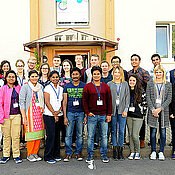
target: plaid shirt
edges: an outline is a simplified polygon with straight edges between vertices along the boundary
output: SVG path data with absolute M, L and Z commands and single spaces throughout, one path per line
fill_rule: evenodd
M 146 92 L 146 87 L 147 83 L 151 78 L 148 71 L 147 71 L 140 67 L 138 67 L 138 68 L 134 73 L 134 70 L 133 69 L 128 72 L 128 75 L 132 74 L 132 73 L 137 75 L 141 83 L 142 87 L 142 89 L 143 87 Z

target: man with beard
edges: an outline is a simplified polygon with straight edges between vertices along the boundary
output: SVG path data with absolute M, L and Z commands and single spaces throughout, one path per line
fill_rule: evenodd
M 65 147 L 66 151 L 66 156 L 64 159 L 65 162 L 68 162 L 70 159 L 72 155 L 72 137 L 75 124 L 76 121 L 76 133 L 77 137 L 76 142 L 76 151 L 75 149 L 76 159 L 79 161 L 83 160 L 81 153 L 83 145 L 83 128 L 84 114 L 84 110 L 82 104 L 82 99 L 83 89 L 85 85 L 85 83 L 81 82 L 80 79 L 81 75 L 81 71 L 79 68 L 75 67 L 71 69 L 71 77 L 73 81 L 65 85 L 63 92 L 63 109 L 64 119 L 64 123 L 66 127 Z

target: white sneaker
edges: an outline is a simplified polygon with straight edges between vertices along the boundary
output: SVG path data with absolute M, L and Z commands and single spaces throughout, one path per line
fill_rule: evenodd
M 150 156 L 151 161 L 152 160 L 156 160 L 156 153 L 157 152 L 153 151 Z
M 136 160 L 140 160 L 140 153 L 136 153 L 135 156 L 134 160 L 135 159 Z
M 158 159 L 164 161 L 165 160 L 165 156 L 164 156 L 163 152 L 159 152 L 158 155 Z
M 131 153 L 128 158 L 129 160 L 133 160 L 135 155 L 135 153 Z

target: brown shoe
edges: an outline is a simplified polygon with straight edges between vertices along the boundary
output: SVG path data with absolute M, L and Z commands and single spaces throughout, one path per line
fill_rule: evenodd
M 140 148 L 144 148 L 145 146 L 144 140 L 140 140 Z
M 77 155 L 76 153 L 76 158 L 78 161 L 82 161 L 83 159 L 80 153 L 78 153 Z
M 71 157 L 71 155 L 70 154 L 66 154 L 66 156 L 63 161 L 65 162 L 69 162 L 69 161 Z

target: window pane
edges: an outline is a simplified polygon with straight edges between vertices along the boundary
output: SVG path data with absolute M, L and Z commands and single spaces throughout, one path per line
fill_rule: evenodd
M 168 49 L 167 34 L 167 26 L 157 26 L 156 29 L 156 51 L 161 57 L 162 58 L 168 58 Z
M 173 25 L 172 28 L 172 57 L 175 58 L 175 25 Z

